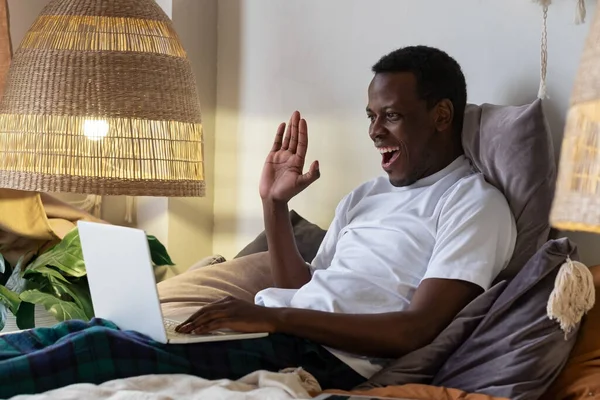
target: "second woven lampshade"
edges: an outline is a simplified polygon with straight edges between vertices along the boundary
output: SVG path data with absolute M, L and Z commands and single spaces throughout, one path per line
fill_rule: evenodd
M 170 20 L 154 0 L 53 0 L 45 8 L 28 32 L 13 58 L 0 108 L 0 187 L 38 192 L 71 192 L 104 195 L 156 196 L 204 196 L 204 182 L 201 113 L 195 81 L 190 64 Z
M 574 86 L 563 139 L 557 184 L 550 219 L 553 226 L 562 230 L 600 233 L 600 13 L 597 12 L 588 35 Z

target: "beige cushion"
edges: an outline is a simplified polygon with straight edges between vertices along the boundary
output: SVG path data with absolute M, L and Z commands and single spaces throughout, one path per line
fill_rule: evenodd
M 206 262 L 202 260 L 184 273 L 161 282 L 157 285 L 163 313 L 166 318 L 180 319 L 190 315 L 200 307 L 228 296 L 232 296 L 246 301 L 253 302 L 255 294 L 259 291 L 273 285 L 268 253 L 261 252 L 221 263 L 205 266 L 197 265 Z
M 159 283 L 178 275 L 172 266 L 167 265 L 163 266 L 154 266 L 155 278 L 156 282 Z M 213 255 L 202 259 L 188 269 L 188 270 L 200 268 L 219 263 L 227 261 L 220 255 Z

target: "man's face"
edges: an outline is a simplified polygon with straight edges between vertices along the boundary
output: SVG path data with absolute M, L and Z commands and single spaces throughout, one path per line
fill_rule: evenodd
M 434 108 L 428 111 L 427 102 L 418 97 L 416 77 L 411 73 L 383 73 L 375 75 L 368 89 L 368 99 L 367 114 L 370 120 L 369 134 L 374 143 L 376 148 L 382 155 L 382 167 L 388 173 L 391 184 L 399 187 L 410 185 L 427 175 L 438 147 L 437 143 L 438 134 L 435 124 Z

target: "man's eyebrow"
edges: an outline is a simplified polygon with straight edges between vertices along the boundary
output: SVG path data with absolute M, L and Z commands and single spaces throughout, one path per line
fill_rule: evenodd
M 382 110 L 397 109 L 401 108 L 401 106 L 399 104 L 395 103 L 389 103 L 391 104 L 387 104 L 379 108 Z M 366 108 L 366 113 L 373 112 L 373 111 L 368 105 Z

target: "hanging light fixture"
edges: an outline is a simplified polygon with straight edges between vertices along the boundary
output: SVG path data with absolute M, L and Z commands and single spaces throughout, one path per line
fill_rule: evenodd
M 596 12 L 584 49 L 573 91 L 563 139 L 556 190 L 550 219 L 553 226 L 562 230 L 600 233 L 600 67 L 600 13 Z
M 195 81 L 190 64 L 170 20 L 154 0 L 52 0 L 44 9 L 28 32 L 15 54 L 8 74 L 4 95 L 0 103 L 0 187 L 38 192 L 70 192 L 100 195 L 158 196 L 204 196 L 204 180 L 201 114 Z

